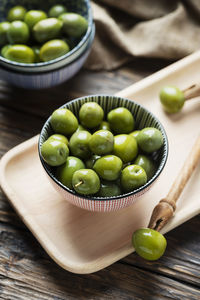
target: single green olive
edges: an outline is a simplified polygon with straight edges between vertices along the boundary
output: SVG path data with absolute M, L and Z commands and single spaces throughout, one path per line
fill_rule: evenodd
M 33 52 L 34 50 L 35 58 L 35 63 L 41 62 L 40 57 L 40 50 L 41 46 L 37 45 L 33 46 L 32 47 Z
M 107 154 L 111 152 L 112 152 L 114 144 L 114 139 L 113 135 L 110 131 L 106 130 L 98 130 L 92 135 L 89 142 L 89 146 L 91 150 L 94 154 L 100 155 Z
M 9 48 L 13 46 L 11 45 L 5 45 L 5 46 L 1 48 L 1 55 L 5 58 L 6 57 L 6 53 Z
M 95 163 L 97 159 L 101 158 L 101 156 L 94 154 L 92 156 L 85 161 L 85 164 L 88 169 L 93 169 L 94 163 Z
M 76 131 L 71 137 L 69 141 L 69 146 L 70 150 L 73 155 L 81 158 L 86 159 L 91 156 L 91 152 L 89 146 L 89 141 L 91 137 L 91 134 L 87 131 Z
M 98 159 L 95 163 L 93 167 L 93 168 L 102 179 L 110 181 L 115 180 L 120 176 L 120 174 L 122 167 L 122 160 L 118 157 L 114 155 L 107 155 Z
M 75 131 L 81 131 L 86 130 L 83 126 L 79 124 L 77 130 Z
M 4 57 L 9 60 L 14 61 L 21 63 L 34 63 L 35 57 L 35 55 L 32 49 L 29 47 L 25 45 L 15 44 L 17 45 L 13 45 L 9 47 L 8 47 L 4 54 Z
M 147 180 L 151 179 L 155 173 L 156 171 L 156 166 L 154 161 L 150 158 L 145 155 L 142 155 L 140 153 L 134 161 L 134 164 L 141 166 L 145 171 L 147 175 Z
M 65 163 L 57 168 L 56 173 L 56 178 L 64 185 L 71 189 L 73 188 L 72 185 L 72 178 L 75 171 L 82 169 L 86 168 L 85 167 L 84 163 L 79 158 L 72 156 L 68 156 Z
M 41 61 L 45 61 L 44 62 L 52 60 L 64 55 L 70 51 L 70 49 L 66 42 L 62 41 L 64 40 L 54 39 L 56 40 L 51 40 L 47 42 L 41 47 L 40 52 L 40 57 Z
M 65 143 L 67 146 L 69 143 L 69 142 L 66 136 L 59 134 L 55 134 L 51 135 L 48 139 L 49 140 L 55 140 Z
M 156 128 L 150 127 L 145 127 L 147 128 L 143 128 L 139 133 L 137 137 L 137 141 L 140 148 L 141 149 L 145 152 L 147 153 L 151 153 L 158 150 L 162 147 L 163 143 L 163 137 L 161 131 Z
M 87 195 L 91 194 L 95 194 L 99 191 L 100 187 L 100 180 L 96 172 L 90 169 L 82 169 L 74 172 L 72 179 L 72 184 L 75 191 L 80 194 Z
M 13 21 L 8 29 L 7 34 L 7 38 L 10 44 L 14 44 L 17 43 L 22 44 L 26 44 L 28 40 L 30 35 L 29 30 L 29 29 L 26 23 L 22 21 Z
M 7 20 L 10 22 L 17 20 L 19 20 L 23 21 L 27 10 L 22 6 L 18 5 L 19 6 L 15 6 L 11 8 L 8 12 L 7 16 Z
M 130 111 L 126 108 L 122 107 L 118 107 L 118 108 L 112 110 L 108 113 L 107 118 L 108 121 L 112 130 L 117 134 L 119 134 L 123 133 L 127 134 L 134 130 L 135 122 L 134 118 Z
M 114 182 L 106 181 L 102 181 L 101 184 L 100 189 L 98 193 L 98 196 L 103 197 L 112 197 L 117 196 L 122 194 L 122 192 L 119 186 L 120 185 L 118 185 Z
M 79 111 L 79 118 L 82 125 L 87 128 L 94 128 L 98 126 L 102 121 L 104 116 L 104 112 L 102 108 L 98 103 L 94 102 L 87 102 L 82 105 Z
M 78 38 L 82 36 L 87 30 L 88 26 L 88 21 L 82 16 L 78 14 L 74 13 L 64 13 L 59 16 L 59 21 L 60 19 L 63 23 L 63 32 L 67 34 L 69 36 Z
M 133 247 L 135 248 L 136 253 L 142 257 L 143 258 L 147 260 L 153 261 L 158 259 L 164 254 L 167 244 L 167 242 L 164 236 L 159 232 L 152 229 L 146 228 L 142 228 L 137 230 L 133 233 L 132 240 Z
M 178 88 L 174 86 L 166 86 L 161 89 L 159 97 L 160 97 L 160 101 L 165 111 L 169 113 L 175 113 L 179 112 L 182 108 L 185 102 L 185 100 L 184 93 Z
M 24 21 L 28 26 L 30 30 L 31 29 L 32 31 L 32 29 L 36 23 L 37 23 L 42 20 L 47 18 L 47 16 L 45 12 L 40 10 L 31 10 L 29 11 L 25 14 Z
M 58 166 L 64 163 L 66 160 L 69 154 L 69 150 L 67 145 L 64 143 L 59 141 L 53 140 L 48 140 L 44 142 L 41 147 L 41 153 L 42 157 L 47 164 L 51 166 Z
M 57 18 L 62 14 L 68 11 L 67 10 L 67 9 L 64 5 L 58 4 L 56 5 L 55 5 L 52 7 L 50 9 L 48 13 L 49 17 Z
M 126 192 L 130 192 L 144 185 L 147 181 L 147 176 L 145 170 L 141 167 L 137 165 L 133 164 L 126 167 L 122 170 L 121 177 L 121 185 L 124 191 Z
M 44 43 L 48 41 L 49 40 L 55 39 L 59 37 L 61 32 L 62 26 L 62 21 L 61 21 L 56 18 L 46 18 L 48 19 L 44 19 L 36 23 L 33 28 L 33 34 L 36 41 L 40 43 Z
M 8 42 L 7 36 L 7 32 L 10 27 L 10 23 L 5 21 L 6 22 L 1 22 L 0 25 L 0 47 L 1 47 L 7 44 Z
M 51 116 L 50 121 L 50 123 L 55 133 L 59 133 L 65 135 L 70 135 L 74 133 L 77 130 L 78 126 L 78 121 L 74 114 L 68 109 L 64 108 L 60 108 L 60 109 L 55 110 Z
M 130 133 L 128 134 L 132 136 L 136 139 L 137 142 L 137 137 L 140 131 L 141 130 L 136 130 Z
M 98 129 L 99 130 L 106 130 L 111 131 L 110 124 L 106 121 L 102 121 L 99 126 Z
M 114 154 L 122 159 L 123 162 L 126 163 L 132 161 L 137 156 L 138 152 L 138 148 L 136 140 L 133 136 L 125 134 L 119 134 L 121 135 L 116 135 L 114 138 L 114 143 L 113 154 Z

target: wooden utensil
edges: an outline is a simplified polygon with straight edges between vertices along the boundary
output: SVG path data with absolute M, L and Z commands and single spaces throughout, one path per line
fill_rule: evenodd
M 148 227 L 155 230 L 160 231 L 171 218 L 174 214 L 176 207 L 176 203 L 179 197 L 195 168 L 198 164 L 200 160 L 200 136 L 199 136 L 196 141 L 183 166 L 171 187 L 171 188 L 166 197 L 159 202 L 155 207 L 151 216 L 150 221 Z M 200 84 L 198 88 L 200 92 Z
M 185 100 L 190 100 L 196 97 L 200 96 L 200 83 L 195 83 L 197 84 L 194 84 L 183 90 L 182 91 L 184 94 Z

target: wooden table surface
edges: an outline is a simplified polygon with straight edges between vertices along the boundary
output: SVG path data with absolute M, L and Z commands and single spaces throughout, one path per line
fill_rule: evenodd
M 197 216 L 172 231 L 166 235 L 168 245 L 165 255 L 157 262 L 146 262 L 134 253 L 99 272 L 87 275 L 79 275 L 68 272 L 60 268 L 46 253 L 31 233 L 25 226 L 10 205 L 4 193 L 0 190 L 0 299 L 10 299 L 14 300 L 21 299 L 27 300 L 38 299 L 52 299 L 56 300 L 67 299 L 179 299 L 200 299 L 200 217 Z M 39 91 L 29 91 L 13 88 L 4 82 L 0 81 L 0 156 L 16 145 L 39 133 L 44 121 L 53 110 L 70 99 L 88 94 L 105 93 L 113 94 L 133 83 L 149 75 L 165 66 L 167 62 L 155 60 L 139 59 L 115 71 L 109 72 L 92 72 L 83 70 L 70 81 L 55 88 Z

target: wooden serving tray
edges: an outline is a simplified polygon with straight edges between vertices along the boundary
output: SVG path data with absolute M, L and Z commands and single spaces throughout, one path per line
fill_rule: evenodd
M 169 139 L 169 157 L 165 169 L 151 190 L 138 199 L 133 206 L 114 212 L 108 213 L 95 213 L 84 210 L 70 204 L 61 198 L 50 184 L 39 160 L 37 146 L 38 136 L 27 141 L 8 151 L 0 161 L 0 184 L 11 203 L 27 226 L 52 258 L 63 268 L 74 273 L 90 273 L 100 270 L 133 252 L 131 241 L 132 233 L 139 227 L 147 226 L 153 208 L 167 193 L 172 183 L 179 171 L 195 140 L 200 132 L 200 99 L 193 100 L 186 103 L 181 113 L 170 116 L 164 113 L 158 99 L 159 90 L 163 85 L 170 84 L 185 88 L 191 84 L 200 81 L 200 51 L 189 56 L 118 93 L 120 95 L 137 101 L 154 113 L 164 125 Z M 179 200 L 176 213 L 170 223 L 164 228 L 163 233 L 171 230 L 194 216 L 200 212 L 200 203 L 199 199 L 200 189 L 200 167 L 199 165 L 191 178 Z

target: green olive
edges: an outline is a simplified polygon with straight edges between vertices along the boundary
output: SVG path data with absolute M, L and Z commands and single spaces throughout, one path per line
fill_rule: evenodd
M 6 46 L 2 47 L 1 51 L 1 55 L 4 57 L 6 57 L 6 53 L 9 48 L 13 46 L 11 45 L 4 45 Z
M 63 23 L 63 31 L 69 36 L 80 38 L 87 30 L 88 26 L 88 21 L 82 16 L 78 14 L 74 13 L 64 13 L 59 16 L 59 21 L 60 19 Z
M 143 228 L 137 230 L 133 233 L 132 240 L 133 247 L 135 248 L 136 253 L 142 257 L 143 258 L 147 260 L 153 261 L 158 259 L 164 254 L 167 244 L 167 242 L 165 238 L 161 233 L 149 228 Z
M 31 10 L 29 11 L 25 14 L 24 21 L 28 26 L 31 30 L 33 28 L 35 24 L 42 20 L 47 18 L 47 16 L 45 12 L 40 10 Z
M 17 20 L 19 20 L 23 21 L 24 19 L 24 17 L 26 13 L 26 9 L 22 6 L 18 5 L 19 6 L 15 6 L 11 8 L 8 12 L 7 16 L 7 20 L 10 22 Z
M 101 156 L 94 154 L 92 156 L 85 161 L 86 167 L 89 169 L 93 169 L 94 163 L 95 163 L 97 159 L 101 158 Z
M 91 152 L 89 146 L 89 141 L 91 137 L 91 134 L 87 131 L 76 131 L 71 137 L 69 143 L 70 150 L 73 155 L 81 158 L 86 159 L 91 156 Z
M 62 40 L 56 39 L 58 40 L 51 40 L 47 42 L 41 47 L 40 52 L 40 57 L 41 61 L 45 61 L 44 62 L 52 60 L 64 55 L 70 51 L 70 49 L 68 45 Z
M 98 159 L 95 163 L 93 167 L 93 168 L 102 179 L 110 181 L 115 180 L 119 178 L 122 167 L 122 162 L 120 158 L 114 155 L 107 155 Z
M 131 133 L 129 132 L 133 131 L 135 125 L 135 121 L 132 114 L 131 113 L 127 108 L 122 107 L 118 107 L 118 108 L 112 110 L 108 113 L 107 118 L 108 121 L 112 130 L 117 134 L 125 133 L 126 134 Z
M 34 50 L 35 57 L 35 61 L 36 63 L 41 62 L 40 57 L 40 49 L 41 47 L 37 45 L 33 46 L 32 47 L 33 52 Z
M 67 146 L 69 142 L 66 136 L 59 134 L 54 134 L 52 135 L 47 139 L 50 140 L 55 140 L 65 143 Z
M 29 34 L 29 29 L 26 23 L 21 21 L 13 21 L 10 25 L 10 26 L 7 32 L 7 38 L 10 44 L 14 44 L 17 43 L 22 44 L 26 44 L 29 38 L 30 32 Z
M 106 121 L 102 121 L 99 126 L 98 130 L 106 130 L 111 131 L 110 124 Z
M 5 21 L 6 22 L 1 22 L 0 25 L 0 47 L 6 45 L 8 42 L 7 36 L 7 32 L 10 27 L 10 23 Z
M 140 131 L 141 130 L 136 130 L 130 133 L 128 134 L 132 136 L 136 139 L 137 142 L 137 137 Z
M 69 154 L 69 150 L 67 145 L 65 143 L 55 140 L 48 140 L 44 142 L 41 147 L 41 155 L 45 162 L 51 166 L 58 166 L 64 163 L 66 160 Z
M 121 177 L 121 185 L 124 191 L 126 192 L 130 192 L 140 187 L 146 183 L 147 181 L 147 177 L 146 173 L 142 167 L 133 164 L 126 167 L 122 170 Z
M 65 6 L 60 4 L 56 4 L 58 5 L 53 5 L 55 6 L 51 7 L 48 13 L 49 17 L 52 17 L 57 18 L 62 14 L 66 12 L 67 12 L 67 10 Z
M 179 112 L 182 108 L 184 104 L 185 100 L 184 93 L 178 88 L 174 86 L 166 86 L 162 88 L 160 92 L 160 100 L 163 107 L 166 112 L 171 113 L 175 113 Z
M 102 108 L 98 103 L 94 102 L 87 102 L 82 105 L 79 111 L 79 117 L 81 124 L 85 127 L 90 128 L 94 128 L 98 126 L 102 121 L 104 116 L 104 112 Z
M 103 197 L 110 197 L 117 196 L 122 194 L 122 192 L 119 186 L 120 185 L 118 185 L 114 182 L 106 181 L 102 181 L 101 184 L 100 189 L 98 195 L 98 196 Z
M 74 189 L 77 193 L 85 195 L 94 194 L 98 192 L 100 188 L 100 180 L 96 172 L 90 169 L 82 169 L 74 172 L 72 179 L 72 184 Z
M 100 155 L 107 154 L 111 152 L 112 152 L 114 144 L 114 139 L 113 135 L 110 131 L 106 130 L 99 130 L 95 132 L 90 139 L 89 144 L 89 146 L 91 150 L 94 154 Z
M 138 155 L 134 162 L 134 164 L 141 166 L 145 171 L 147 175 L 147 180 L 148 180 L 153 177 L 154 173 L 155 175 L 156 167 L 154 161 L 150 158 L 144 155 L 140 155 L 142 154 Z
M 86 168 L 85 167 L 84 163 L 78 158 L 73 156 L 68 156 L 65 163 L 57 168 L 56 172 L 56 176 L 59 181 L 66 186 L 71 189 L 72 189 L 72 178 L 75 171 L 82 169 Z
M 75 131 L 81 131 L 86 130 L 83 126 L 79 124 L 77 130 Z
M 147 153 L 151 153 L 158 150 L 162 147 L 163 143 L 163 137 L 161 131 L 156 128 L 150 127 L 145 127 L 147 128 L 143 128 L 139 133 L 137 137 L 137 141 L 140 148 L 141 149 L 145 152 Z
M 49 40 L 58 38 L 60 36 L 62 25 L 62 21 L 59 20 L 55 18 L 49 18 L 42 20 L 35 24 L 33 28 L 33 34 L 37 42 L 42 43 L 44 43 L 48 41 Z
M 121 135 L 116 135 L 114 138 L 114 145 L 113 154 L 114 154 L 122 159 L 123 162 L 126 163 L 132 161 L 136 157 L 138 152 L 138 148 L 136 140 L 133 136 L 125 134 L 119 134 Z
M 74 133 L 77 130 L 78 126 L 78 121 L 74 114 L 68 109 L 64 108 L 60 108 L 60 109 L 55 110 L 51 116 L 50 123 L 55 133 L 59 133 L 65 135 L 70 135 Z
M 4 57 L 9 60 L 14 61 L 21 63 L 34 63 L 35 57 L 35 55 L 32 49 L 29 47 L 25 45 L 15 44 L 17 45 L 13 45 L 9 47 L 8 47 L 4 54 Z

